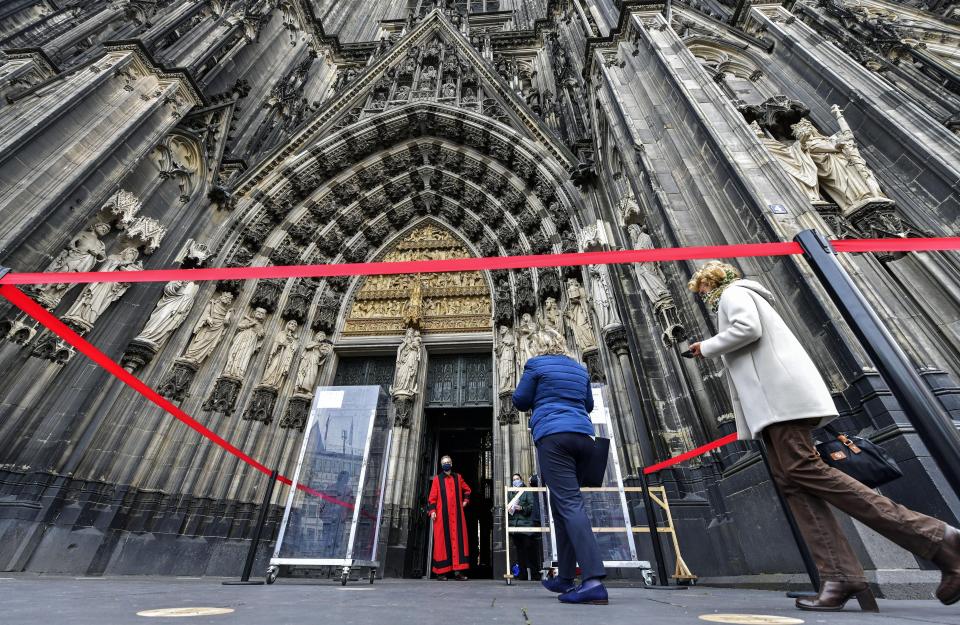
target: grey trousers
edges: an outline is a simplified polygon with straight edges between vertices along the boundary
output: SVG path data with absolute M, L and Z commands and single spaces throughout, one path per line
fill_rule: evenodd
M 945 526 L 943 522 L 900 505 L 821 460 L 812 442 L 811 431 L 820 420 L 815 419 L 780 423 L 768 426 L 763 432 L 773 476 L 796 519 L 823 581 L 866 581 L 863 569 L 828 504 L 841 510 L 917 556 L 928 559 L 936 552 L 943 538 Z

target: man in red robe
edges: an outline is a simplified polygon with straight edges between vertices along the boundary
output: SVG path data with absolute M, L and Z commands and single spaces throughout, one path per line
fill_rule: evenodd
M 441 461 L 442 473 L 434 476 L 428 502 L 428 511 L 433 521 L 433 555 L 432 570 L 440 581 L 445 581 L 452 570 L 456 580 L 467 580 L 466 576 L 460 572 L 469 568 L 466 518 L 463 510 L 469 502 L 471 490 L 460 474 L 452 472 L 452 459 L 448 456 L 442 456 Z

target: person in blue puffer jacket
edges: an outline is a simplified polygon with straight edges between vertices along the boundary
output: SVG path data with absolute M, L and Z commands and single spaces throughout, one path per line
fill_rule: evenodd
M 553 329 L 543 329 L 535 335 L 533 343 L 535 355 L 526 362 L 522 376 L 513 395 L 513 403 L 519 411 L 531 411 L 530 424 L 537 452 L 542 481 L 550 491 L 550 505 L 553 513 L 558 553 L 558 577 L 542 581 L 546 589 L 559 593 L 560 602 L 575 603 L 608 604 L 608 594 L 601 580 L 606 576 L 600 551 L 584 507 L 578 476 L 582 474 L 592 457 L 594 428 L 589 416 L 594 407 L 589 377 L 585 366 L 567 355 L 565 339 Z M 581 569 L 582 584 L 575 587 L 574 578 L 578 562 Z

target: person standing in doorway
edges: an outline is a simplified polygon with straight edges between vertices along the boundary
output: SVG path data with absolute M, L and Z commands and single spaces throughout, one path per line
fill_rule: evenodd
M 434 476 L 428 501 L 428 511 L 433 522 L 433 553 L 432 570 L 439 581 L 446 581 L 452 571 L 456 580 L 464 580 L 468 578 L 462 573 L 469 568 L 469 561 L 467 527 L 464 509 L 469 503 L 471 490 L 461 475 L 453 472 L 453 465 L 451 456 L 442 456 L 441 461 L 441 473 Z
M 930 560 L 943 571 L 936 597 L 946 605 L 960 601 L 960 531 L 936 519 L 905 508 L 823 461 L 813 445 L 811 431 L 839 416 L 830 393 L 811 358 L 773 306 L 774 296 L 758 282 L 741 279 L 739 272 L 729 264 L 711 261 L 700 267 L 688 284 L 690 290 L 700 294 L 718 317 L 719 334 L 689 347 L 695 357 L 722 358 L 726 367 L 739 439 L 764 439 L 774 480 L 780 487 L 816 563 L 822 583 L 817 597 L 796 599 L 798 609 L 816 611 L 839 611 L 855 596 L 863 610 L 878 610 L 861 565 L 828 505 L 829 503 L 921 558 Z
M 530 529 L 533 525 L 533 515 L 537 504 L 533 493 L 521 491 L 511 498 L 508 507 L 509 524 L 511 528 L 519 528 L 527 531 L 510 532 L 513 545 L 514 562 L 518 565 L 519 571 L 516 577 L 521 579 L 533 580 L 540 569 L 540 558 L 536 550 L 535 535 Z M 524 482 L 520 474 L 512 474 L 512 488 L 526 488 Z
M 608 604 L 608 593 L 602 582 L 606 575 L 599 547 L 585 509 L 578 478 L 593 459 L 594 429 L 589 414 L 593 409 L 592 391 L 586 367 L 568 356 L 565 339 L 553 329 L 544 329 L 535 335 L 533 343 L 534 354 L 525 364 L 522 376 L 513 396 L 513 403 L 519 411 L 532 411 L 530 423 L 538 457 L 542 480 L 549 490 L 558 553 L 559 575 L 541 582 L 548 590 L 559 593 L 560 602 L 579 604 Z M 582 574 L 582 583 L 577 587 L 573 581 L 578 563 Z

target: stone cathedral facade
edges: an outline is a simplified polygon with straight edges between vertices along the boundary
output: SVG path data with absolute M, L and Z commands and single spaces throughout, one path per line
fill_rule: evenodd
M 638 0 L 92 0 L 11 0 L 0 6 L 0 264 L 16 271 L 94 271 L 434 259 L 779 241 L 810 227 L 836 238 L 950 236 L 960 231 L 960 11 L 950 0 Z M 609 394 L 623 474 L 635 486 L 639 469 L 735 430 L 720 366 L 679 357 L 688 340 L 711 335 L 716 320 L 685 288 L 694 262 L 356 278 L 38 286 L 27 292 L 123 366 L 250 455 L 289 474 L 316 385 L 379 384 L 392 390 L 393 452 L 381 535 L 386 575 L 422 576 L 426 554 L 425 484 L 448 449 L 476 484 L 477 569 L 503 573 L 503 489 L 511 473 L 536 471 L 525 418 L 509 402 L 536 327 L 555 326 Z M 0 324 L 0 570 L 98 574 L 237 574 L 266 479 L 137 395 L 7 304 Z M 769 286 L 834 392 L 844 427 L 878 440 L 897 457 L 908 476 L 883 488 L 905 504 L 957 524 L 960 507 L 891 395 L 801 258 L 784 257 L 735 260 L 745 274 Z M 656 475 L 669 494 L 685 561 L 698 576 L 744 584 L 776 584 L 803 570 L 755 446 L 741 443 Z M 945 407 L 960 418 L 960 257 L 950 253 L 846 255 L 842 261 Z M 845 525 L 866 566 L 888 597 L 937 579 L 922 563 L 848 520 Z M 286 489 L 279 488 L 269 520 L 275 532 Z

